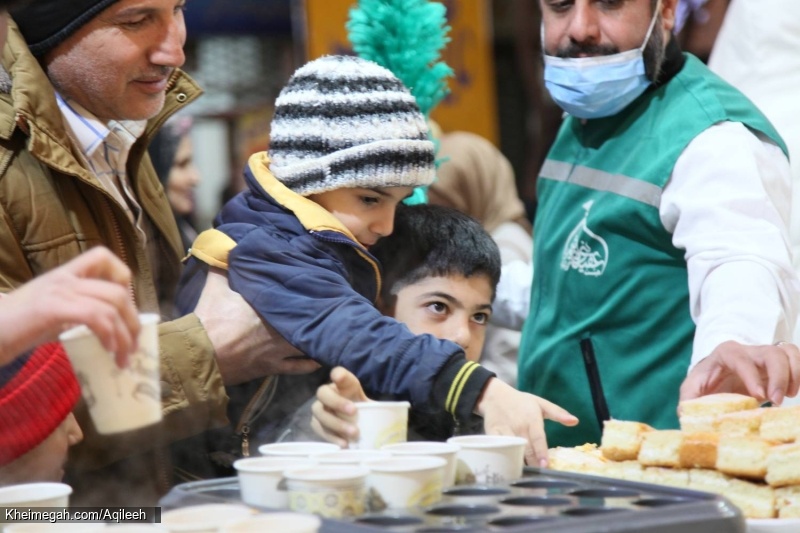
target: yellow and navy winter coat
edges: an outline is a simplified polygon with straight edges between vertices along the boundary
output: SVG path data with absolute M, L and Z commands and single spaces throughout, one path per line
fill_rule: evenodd
M 456 417 L 468 420 L 481 389 L 492 374 L 479 365 L 465 360 L 462 349 L 454 343 L 427 335 L 415 336 L 403 324 L 381 314 L 374 305 L 381 283 L 379 264 L 335 217 L 316 203 L 289 190 L 268 171 L 269 161 L 266 152 L 251 156 L 244 174 L 248 188 L 226 204 L 215 221 L 215 228 L 200 235 L 191 249 L 178 303 L 182 311 L 191 310 L 201 290 L 208 265 L 226 269 L 231 288 L 241 294 L 260 316 L 297 349 L 325 366 L 344 366 L 355 374 L 367 391 L 408 399 L 418 409 L 435 411 L 445 408 Z

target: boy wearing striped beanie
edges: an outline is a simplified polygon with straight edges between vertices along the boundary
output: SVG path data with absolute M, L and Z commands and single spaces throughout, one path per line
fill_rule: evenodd
M 208 275 L 224 273 L 231 289 L 241 294 L 263 320 L 302 353 L 326 367 L 344 366 L 357 376 L 367 391 L 408 399 L 417 409 L 467 422 L 489 410 L 495 420 L 486 419 L 487 428 L 523 426 L 524 436 L 542 435 L 542 407 L 533 396 L 522 394 L 493 378 L 493 374 L 475 362 L 467 361 L 460 345 L 428 335 L 413 336 L 405 325 L 381 314 L 375 306 L 381 287 L 381 268 L 368 249 L 392 231 L 396 206 L 417 187 L 431 184 L 435 176 L 434 145 L 428 138 L 428 126 L 411 93 L 388 69 L 358 57 L 326 56 L 308 63 L 295 72 L 276 100 L 268 153 L 252 155 L 244 174 L 248 188 L 226 204 L 215 220 L 215 228 L 202 233 L 192 245 L 179 296 L 180 312 L 191 312 Z M 231 400 L 228 411 L 236 428 L 250 425 L 239 417 L 252 399 L 229 389 Z M 255 435 L 241 435 L 243 455 Z M 506 418 L 506 412 L 524 416 L 524 424 Z M 543 456 L 547 448 L 536 447 Z

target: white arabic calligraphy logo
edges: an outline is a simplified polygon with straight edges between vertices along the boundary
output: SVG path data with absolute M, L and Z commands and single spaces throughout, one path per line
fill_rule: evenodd
M 589 201 L 583 205 L 585 212 L 583 219 L 570 234 L 565 244 L 562 256 L 561 269 L 566 271 L 573 269 L 586 276 L 598 277 L 602 275 L 608 262 L 608 245 L 604 240 L 589 229 L 587 225 L 587 218 L 594 201 Z

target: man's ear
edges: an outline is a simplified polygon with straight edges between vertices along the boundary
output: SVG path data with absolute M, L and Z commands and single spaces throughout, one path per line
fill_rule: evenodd
M 663 29 L 667 31 L 672 31 L 675 26 L 676 11 L 678 0 L 662 0 L 661 13 Z

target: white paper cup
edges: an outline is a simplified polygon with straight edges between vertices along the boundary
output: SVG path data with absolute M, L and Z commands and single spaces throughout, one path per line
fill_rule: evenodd
M 446 442 L 459 445 L 461 448 L 457 454 L 458 462 L 456 478 L 456 484 L 484 484 L 489 485 L 502 484 L 521 477 L 524 465 L 524 452 L 526 440 L 520 437 L 510 436 L 482 435 L 451 437 Z
M 357 411 L 355 419 L 359 432 L 359 437 L 357 441 L 350 441 L 349 447 L 355 449 L 379 449 L 386 445 L 407 441 L 408 411 L 411 403 L 405 401 L 391 402 L 367 401 L 369 402 L 355 402 Z
M 219 531 L 222 533 L 266 533 L 270 532 L 291 533 L 316 533 L 321 526 L 321 519 L 313 515 L 285 512 L 277 513 L 260 514 L 249 519 L 228 525 L 224 527 Z
M 279 457 L 295 457 L 310 458 L 312 455 L 327 452 L 332 452 L 342 449 L 334 443 L 310 441 L 304 442 L 285 442 L 265 444 L 258 447 L 258 451 L 264 456 Z
M 171 532 L 192 533 L 217 533 L 220 528 L 226 525 L 240 521 L 253 516 L 257 511 L 243 505 L 231 504 L 202 504 L 175 509 L 162 513 L 161 520 L 161 526 Z
M 288 509 L 288 495 L 283 471 L 289 468 L 310 467 L 314 465 L 315 461 L 300 457 L 274 457 L 253 457 L 236 460 L 233 465 L 236 470 L 240 488 L 242 501 L 246 504 L 281 509 Z
M 12 485 L 0 488 L 0 507 L 57 507 L 66 508 L 69 504 L 69 496 L 72 492 L 72 488 L 68 485 L 63 483 L 49 482 L 40 482 L 36 483 L 31 483 Z
M 381 450 L 389 452 L 394 456 L 421 455 L 440 457 L 447 461 L 443 475 L 443 487 L 447 488 L 455 485 L 457 461 L 457 453 L 461 448 L 456 444 L 434 441 L 414 441 L 412 442 L 398 443 L 384 446 Z
M 376 450 L 360 450 L 342 449 L 333 452 L 313 454 L 310 458 L 320 464 L 360 465 L 366 461 L 378 459 L 385 459 L 392 456 L 391 452 Z
M 114 361 L 114 354 L 105 350 L 99 340 L 89 328 L 84 325 L 70 329 L 59 336 L 74 369 L 82 390 L 83 397 L 88 407 L 93 422 L 99 434 L 111 434 L 132 430 L 159 422 L 162 418 L 161 393 L 159 370 L 159 346 L 157 325 L 161 318 L 156 314 L 147 313 L 138 315 L 141 325 L 137 351 L 130 356 L 128 366 L 121 370 Z
M 289 494 L 289 506 L 291 510 L 304 513 L 311 513 L 326 517 L 337 518 L 360 516 L 365 512 L 365 486 L 368 470 L 363 467 L 348 465 L 318 465 L 312 468 L 290 469 L 285 472 Z
M 400 509 L 432 505 L 440 501 L 442 496 L 444 470 L 447 462 L 445 458 L 428 456 L 410 456 L 397 456 L 387 459 L 369 461 L 364 464 L 370 471 L 367 479 L 368 493 L 368 504 L 371 511 L 380 511 L 384 509 Z

